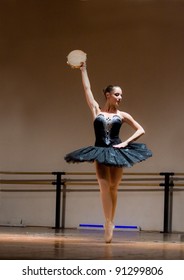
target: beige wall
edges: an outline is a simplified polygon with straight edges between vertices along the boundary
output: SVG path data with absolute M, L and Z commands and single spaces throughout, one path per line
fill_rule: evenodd
M 94 140 L 91 116 L 84 99 L 80 76 L 80 71 L 70 69 L 66 64 L 66 56 L 72 49 L 81 49 L 88 53 L 88 70 L 95 97 L 101 103 L 103 102 L 102 89 L 109 84 L 118 84 L 124 88 L 125 92 L 121 109 L 130 113 L 142 124 L 146 131 L 145 135 L 140 141 L 146 142 L 153 152 L 153 158 L 132 168 L 132 171 L 150 171 L 154 172 L 167 171 L 183 172 L 183 141 L 184 137 L 183 126 L 184 53 L 184 1 L 109 1 L 102 0 L 80 1 L 32 0 L 28 1 L 20 0 L 0 0 L 0 141 L 0 169 L 11 171 L 49 171 L 58 170 L 71 171 L 80 170 L 84 171 L 93 170 L 93 165 L 88 164 L 74 165 L 69 165 L 63 161 L 64 154 L 77 148 L 93 144 Z M 129 129 L 125 126 L 121 133 L 124 138 L 130 133 Z

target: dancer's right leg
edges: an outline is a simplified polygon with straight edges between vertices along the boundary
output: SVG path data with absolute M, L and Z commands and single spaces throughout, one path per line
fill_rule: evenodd
M 110 183 L 110 171 L 109 167 L 106 166 L 98 163 L 96 163 L 96 172 L 99 185 L 100 189 L 101 197 L 103 208 L 105 219 L 105 241 L 106 243 L 110 243 L 112 239 L 113 234 L 113 230 L 114 226 L 112 221 L 113 203 L 111 192 Z
M 110 174 L 109 167 L 106 166 L 97 162 L 96 163 L 96 171 L 97 179 L 99 184 L 100 190 L 101 198 L 103 209 L 104 214 L 106 221 L 111 221 L 112 217 L 112 202 L 110 186 Z

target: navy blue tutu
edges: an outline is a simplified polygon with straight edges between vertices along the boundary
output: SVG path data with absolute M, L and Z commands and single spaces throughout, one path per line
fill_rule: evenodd
M 102 114 L 100 114 L 95 118 L 94 123 L 95 134 L 96 138 L 95 145 L 82 148 L 79 149 L 67 154 L 64 159 L 68 162 L 76 163 L 83 162 L 92 162 L 96 161 L 100 163 L 108 166 L 125 167 L 130 167 L 137 163 L 147 159 L 152 156 L 152 152 L 147 148 L 145 144 L 141 143 L 134 142 L 130 144 L 124 148 L 116 148 L 112 146 L 122 143 L 119 137 L 119 133 L 122 122 L 121 118 L 115 114 L 111 119 L 106 117 Z
M 124 148 L 104 147 L 90 146 L 79 149 L 72 152 L 66 155 L 65 158 L 66 161 L 71 163 L 88 162 L 92 162 L 96 161 L 107 166 L 126 167 L 131 167 L 136 163 L 143 161 L 152 156 L 152 152 L 148 149 L 147 148 L 145 144 L 141 143 L 135 143 L 135 142 L 130 144 Z

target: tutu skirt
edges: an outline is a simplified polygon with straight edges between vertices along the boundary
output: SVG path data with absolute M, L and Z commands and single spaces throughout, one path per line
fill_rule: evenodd
M 105 147 L 91 146 L 85 147 L 74 151 L 70 153 L 65 156 L 65 160 L 68 162 L 74 163 L 85 162 L 92 162 L 96 161 L 100 163 L 108 166 L 123 167 L 131 167 L 135 164 L 139 162 L 143 161 L 152 156 L 152 152 L 148 149 L 144 143 L 134 143 L 130 143 L 130 144 L 124 148 Z

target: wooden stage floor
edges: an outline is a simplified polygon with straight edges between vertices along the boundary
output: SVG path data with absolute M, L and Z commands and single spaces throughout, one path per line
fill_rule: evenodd
M 51 228 L 39 227 L 4 227 L 0 226 L 0 260 L 57 260 L 61 259 L 66 260 L 118 260 L 145 260 L 184 260 L 184 233 L 179 233 L 165 234 L 158 232 L 154 232 L 142 231 L 138 232 L 122 231 L 115 231 L 112 243 L 110 244 L 105 244 L 103 238 L 103 231 L 99 230 L 70 229 L 60 230 L 56 230 Z

